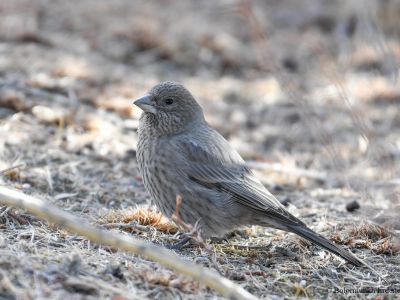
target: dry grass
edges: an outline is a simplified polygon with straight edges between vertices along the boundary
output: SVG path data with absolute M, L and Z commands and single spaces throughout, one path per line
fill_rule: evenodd
M 172 234 L 176 233 L 178 229 L 176 225 L 170 221 L 164 216 L 159 212 L 152 208 L 146 206 L 144 207 L 140 207 L 109 211 L 106 215 L 103 216 L 98 219 L 99 224 L 102 224 L 108 227 L 122 227 L 126 230 L 131 231 L 135 229 L 143 229 L 143 227 L 139 227 L 136 225 L 150 226 L 164 233 Z
M 352 247 L 369 249 L 378 254 L 392 255 L 396 255 L 399 250 L 394 241 L 394 238 L 390 232 L 386 229 L 378 225 L 366 223 L 363 223 L 359 225 L 355 225 L 349 230 L 348 230 L 346 236 L 341 236 L 338 232 L 330 238 L 336 242 L 347 245 L 351 245 Z
M 365 299 L 366 294 L 343 295 L 334 292 L 334 288 L 400 288 L 399 223 L 400 126 L 399 85 L 394 81 L 389 56 L 400 62 L 400 45 L 395 26 L 385 26 L 385 18 L 370 21 L 365 11 L 351 1 L 313 1 L 313 10 L 309 11 L 309 1 L 238 1 L 233 4 L 170 1 L 169 5 L 161 8 L 157 2 L 84 0 L 77 3 L 50 1 L 7 0 L 0 2 L 0 169 L 0 183 L 48 199 L 58 206 L 93 223 L 163 245 L 177 242 L 177 227 L 147 205 L 149 199 L 140 178 L 135 157 L 139 111 L 130 106 L 133 99 L 141 95 L 156 82 L 173 79 L 184 83 L 200 101 L 208 119 L 247 160 L 258 165 L 257 174 L 265 185 L 297 215 L 316 231 L 343 245 L 374 267 L 389 283 L 383 282 L 366 268 L 352 268 L 336 257 L 292 235 L 270 229 L 254 227 L 232 237 L 229 242 L 193 244 L 178 253 L 182 257 L 218 271 L 261 298 L 266 298 Z M 0 216 L 0 295 L 7 299 L 202 299 L 217 298 L 215 293 L 156 264 L 103 246 L 98 246 L 20 211 L 1 208 Z M 360 209 L 352 213 L 345 211 L 346 204 L 355 200 L 360 204 Z M 372 24 L 393 28 L 385 37 Z M 383 11 L 391 11 L 391 1 L 381 1 Z

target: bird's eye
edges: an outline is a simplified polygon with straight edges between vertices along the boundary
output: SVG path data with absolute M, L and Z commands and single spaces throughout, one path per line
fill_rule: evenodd
M 165 99 L 164 101 L 166 105 L 170 105 L 173 104 L 174 100 L 170 98 Z

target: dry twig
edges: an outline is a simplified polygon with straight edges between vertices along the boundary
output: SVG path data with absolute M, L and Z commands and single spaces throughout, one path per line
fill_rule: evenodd
M 209 287 L 214 289 L 226 297 L 232 299 L 258 299 L 233 282 L 217 274 L 215 271 L 203 268 L 191 262 L 180 259 L 177 255 L 166 249 L 147 242 L 143 241 L 124 235 L 104 230 L 89 224 L 84 220 L 66 212 L 42 200 L 8 188 L 0 187 L 0 202 L 6 205 L 24 209 L 37 216 L 67 229 L 72 232 L 86 237 L 90 240 L 96 243 L 106 245 L 130 252 L 137 255 L 141 255 L 149 259 L 157 262 L 180 273 L 190 276 Z
M 5 174 L 13 170 L 20 168 L 23 168 L 27 165 L 24 163 L 22 163 L 17 165 L 1 170 L 0 171 L 0 175 Z

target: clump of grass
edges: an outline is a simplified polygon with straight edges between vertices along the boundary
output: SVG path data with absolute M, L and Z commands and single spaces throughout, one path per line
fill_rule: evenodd
M 392 255 L 398 253 L 399 249 L 395 246 L 393 242 L 393 238 L 391 234 L 387 229 L 382 227 L 378 225 L 367 223 L 362 223 L 359 225 L 354 226 L 343 236 L 337 233 L 330 238 L 334 241 L 341 244 L 352 245 L 359 248 L 364 248 L 369 249 L 379 254 L 385 254 Z
M 358 226 L 354 226 L 350 231 L 349 233 L 350 237 L 357 238 L 361 238 L 368 239 L 373 241 L 377 241 L 391 236 L 387 229 L 377 225 L 366 223 L 362 223 L 362 224 Z
M 222 253 L 235 255 L 241 257 L 252 257 L 250 258 L 259 257 L 260 252 L 258 248 L 241 246 L 237 246 L 229 244 L 216 244 L 215 246 L 214 244 L 214 249 L 218 252 L 222 252 Z
M 0 175 L 6 176 L 7 177 L 11 180 L 13 181 L 17 181 L 20 177 L 20 168 L 25 168 L 26 165 L 23 163 L 4 169 L 0 169 Z
M 128 224 L 132 224 L 132 226 L 121 226 L 121 227 L 130 231 L 135 227 L 134 222 L 142 226 L 149 226 L 153 227 L 162 232 L 166 233 L 175 234 L 178 230 L 177 226 L 166 218 L 161 213 L 150 207 L 144 206 L 139 207 L 120 210 L 113 210 L 108 213 L 100 218 L 99 223 L 103 225 L 116 224 L 122 224 L 120 225 Z
M 177 275 L 169 271 L 162 269 L 156 271 L 158 272 L 154 272 L 154 270 L 147 268 L 143 268 L 139 274 L 143 279 L 146 283 L 158 286 L 160 285 L 162 286 L 176 288 L 184 292 L 192 293 L 195 292 L 199 292 L 200 286 L 198 282 L 194 281 L 189 278 L 182 276 Z

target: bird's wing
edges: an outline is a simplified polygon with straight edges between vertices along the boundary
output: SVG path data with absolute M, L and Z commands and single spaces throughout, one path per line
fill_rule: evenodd
M 184 149 L 190 160 L 190 164 L 188 164 L 186 172 L 191 180 L 207 188 L 217 190 L 231 195 L 232 199 L 245 206 L 256 211 L 281 222 L 292 225 L 304 225 L 301 221 L 289 213 L 280 203 L 260 182 L 252 173 L 250 169 L 242 163 L 234 163 L 231 161 L 225 161 L 221 160 L 221 153 L 218 151 L 208 151 L 203 147 L 193 142 L 182 142 L 182 149 Z

